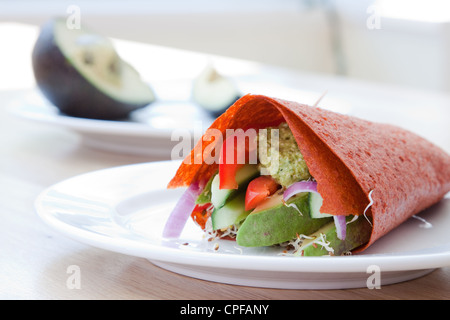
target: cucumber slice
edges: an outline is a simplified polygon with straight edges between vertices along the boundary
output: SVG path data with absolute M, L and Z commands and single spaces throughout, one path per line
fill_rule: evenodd
M 238 189 L 220 189 L 220 179 L 218 174 L 214 177 L 211 186 L 211 202 L 216 209 L 223 207 L 228 199 L 235 195 L 237 191 L 243 189 L 247 183 L 259 174 L 259 169 L 258 171 L 257 165 L 245 165 L 237 171 L 236 176 L 236 181 L 238 185 Z
M 321 213 L 320 210 L 321 207 L 323 202 L 323 199 L 319 193 L 313 192 L 309 192 L 309 197 L 310 217 L 314 219 L 319 218 L 323 218 L 332 217 L 332 215 L 325 213 Z
M 214 208 L 221 208 L 225 203 L 228 198 L 235 190 L 225 189 L 219 189 L 220 183 L 219 173 L 213 178 L 211 186 L 211 203 L 213 204 Z
M 250 211 L 245 211 L 245 191 L 238 193 L 234 198 L 229 201 L 222 207 L 213 211 L 211 215 L 212 223 L 213 230 L 216 230 L 226 228 L 243 220 L 247 217 Z

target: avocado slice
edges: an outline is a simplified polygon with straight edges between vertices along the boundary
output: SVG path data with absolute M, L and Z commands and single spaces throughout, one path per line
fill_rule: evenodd
M 285 242 L 293 239 L 298 235 L 303 234 L 307 235 L 314 232 L 324 225 L 332 221 L 332 218 L 312 219 L 309 213 L 309 198 L 308 193 L 300 193 L 285 203 L 282 200 L 282 194 L 277 194 L 271 197 L 249 214 L 238 230 L 236 240 L 238 245 L 249 247 L 268 246 Z
M 332 255 L 339 256 L 356 248 L 366 243 L 370 238 L 372 227 L 365 217 L 360 216 L 354 221 L 350 222 L 355 216 L 348 216 L 347 218 L 346 237 L 344 241 L 337 238 L 335 223 L 331 222 L 327 224 L 304 240 L 298 251 L 300 253 L 304 256 L 316 256 L 329 255 L 330 251 L 326 248 L 333 248 Z M 326 242 L 326 246 L 322 245 Z
M 156 99 L 151 87 L 142 80 L 138 72 L 130 65 L 121 59 L 109 39 L 94 33 L 85 28 L 77 29 L 69 29 L 66 24 L 66 20 L 62 18 L 55 18 L 43 25 L 32 52 L 32 64 L 36 82 L 43 95 L 63 113 L 70 116 L 98 119 L 113 120 L 126 118 L 133 111 L 148 105 Z

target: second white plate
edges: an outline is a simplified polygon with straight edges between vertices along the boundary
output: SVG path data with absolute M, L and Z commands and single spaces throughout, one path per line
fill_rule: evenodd
M 121 153 L 157 157 L 161 159 L 172 159 L 171 152 L 174 146 L 178 144 L 181 136 L 191 138 L 192 148 L 195 141 L 200 138 L 203 131 L 207 129 L 214 119 L 199 107 L 188 100 L 184 101 L 178 101 L 156 102 L 132 113 L 129 120 L 123 121 L 98 120 L 73 117 L 61 114 L 56 107 L 46 102 L 35 89 L 18 102 L 9 106 L 10 112 L 17 117 L 34 122 L 64 128 L 79 134 L 84 144 L 97 149 Z

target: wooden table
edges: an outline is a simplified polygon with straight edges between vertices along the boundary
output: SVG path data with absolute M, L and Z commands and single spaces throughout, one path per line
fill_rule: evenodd
M 229 285 L 199 280 L 176 274 L 159 268 L 144 259 L 102 250 L 73 241 L 50 228 L 39 219 L 34 210 L 34 200 L 46 187 L 65 179 L 83 173 L 104 168 L 134 163 L 140 163 L 159 159 L 149 157 L 107 152 L 88 148 L 81 143 L 78 136 L 64 129 L 25 122 L 8 114 L 6 106 L 14 101 L 18 101 L 33 88 L 0 90 L 0 288 L 0 298 L 7 299 L 350 299 L 450 299 L 450 267 L 441 268 L 422 278 L 377 289 L 320 290 L 314 291 L 267 289 Z M 420 93 L 416 91 L 403 91 L 382 86 L 312 75 L 305 75 L 276 71 L 269 69 L 257 69 L 265 80 L 271 74 L 281 81 L 317 91 L 320 83 L 326 84 L 327 89 L 335 92 L 352 84 L 347 91 L 366 90 L 376 97 L 381 92 L 394 98 L 394 93 L 410 92 L 409 99 L 422 99 L 439 106 L 450 106 L 448 95 L 433 93 Z M 79 266 L 81 271 L 81 288 L 70 289 L 67 284 L 70 274 L 68 268 L 73 265 Z M 448 143 L 448 135 L 444 135 L 442 143 Z M 31 33 L 28 41 L 32 41 L 36 33 Z

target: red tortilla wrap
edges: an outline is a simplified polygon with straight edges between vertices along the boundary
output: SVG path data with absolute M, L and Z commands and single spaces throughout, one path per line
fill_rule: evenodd
M 395 126 L 370 122 L 365 120 L 294 102 L 257 95 L 247 95 L 240 99 L 212 124 L 210 128 L 218 129 L 225 135 L 225 129 L 252 128 L 263 128 L 275 123 L 286 121 L 294 135 L 300 150 L 312 175 L 317 182 L 318 191 L 324 199 L 321 211 L 336 215 L 361 215 L 370 203 L 370 196 L 373 202 L 365 214 L 372 217 L 373 229 L 369 242 L 357 251 L 362 251 L 413 215 L 438 202 L 450 189 L 450 156 L 438 147 L 413 133 Z M 204 136 L 177 171 L 176 176 L 168 183 L 168 188 L 187 186 L 194 182 L 206 181 L 218 170 L 218 164 L 206 164 L 200 160 L 206 147 L 211 148 L 215 142 Z

